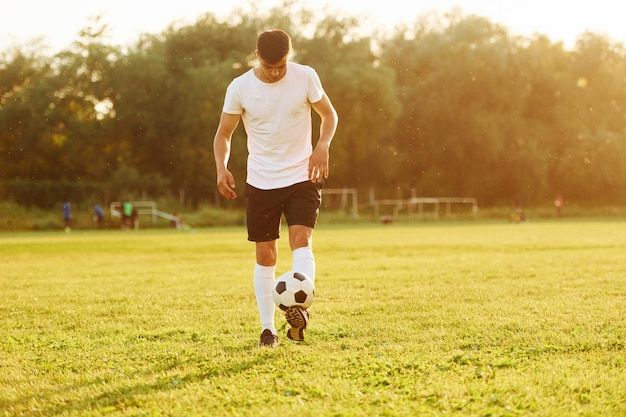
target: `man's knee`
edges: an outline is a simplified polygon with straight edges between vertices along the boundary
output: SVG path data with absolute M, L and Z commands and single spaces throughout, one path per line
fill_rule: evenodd
M 303 247 L 307 247 L 311 246 L 312 242 L 312 236 L 313 228 L 299 225 L 289 226 L 289 235 L 290 247 L 292 251 L 299 248 Z
M 271 241 L 269 242 L 256 242 L 256 258 L 257 264 L 264 266 L 272 266 L 276 265 L 277 257 L 277 241 Z

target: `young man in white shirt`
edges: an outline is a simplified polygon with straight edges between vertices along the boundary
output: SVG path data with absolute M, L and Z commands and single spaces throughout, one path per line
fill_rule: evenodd
M 278 28 L 262 32 L 257 39 L 256 54 L 259 65 L 233 80 L 227 89 L 220 121 L 214 140 L 214 150 L 217 172 L 217 187 L 222 196 L 229 199 L 237 198 L 234 177 L 228 169 L 232 135 L 241 118 L 247 134 L 248 160 L 246 184 L 245 188 L 248 240 L 256 243 L 256 263 L 254 273 L 254 286 L 262 329 L 259 345 L 276 348 L 278 341 L 274 320 L 275 308 L 271 293 L 274 287 L 281 216 L 284 214 L 288 224 L 289 242 L 292 253 L 292 270 L 302 272 L 315 281 L 315 262 L 312 249 L 312 234 L 319 212 L 322 185 L 329 172 L 329 148 L 337 127 L 338 117 L 333 105 L 323 89 L 319 77 L 313 68 L 290 62 L 291 40 L 288 34 Z M 309 318 L 308 310 L 295 306 L 286 309 L 286 318 L 291 327 L 287 333 L 288 338 L 302 342 Z M 311 107 L 321 118 L 319 136 L 313 149 L 312 141 Z

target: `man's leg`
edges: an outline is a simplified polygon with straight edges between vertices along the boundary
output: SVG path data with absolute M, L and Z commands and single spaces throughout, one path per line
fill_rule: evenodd
M 282 212 L 282 204 L 279 193 L 273 190 L 261 190 L 246 184 L 245 194 L 246 198 L 246 212 L 248 235 L 248 240 L 255 242 L 256 260 L 254 275 L 254 287 L 262 329 L 260 345 L 274 348 L 278 342 L 274 323 L 275 305 L 272 296 L 272 291 L 275 285 L 275 272 L 277 257 L 277 240 L 280 235 L 280 223 Z
M 312 248 L 312 238 L 313 228 L 300 225 L 294 225 L 289 227 L 289 233 L 290 245 L 292 252 L 292 270 L 294 271 L 301 272 L 308 276 L 312 281 L 315 281 L 315 272 L 316 274 L 315 260 Z
M 293 192 L 285 205 L 285 216 L 289 225 L 289 241 L 292 254 L 292 270 L 302 272 L 314 281 L 316 276 L 315 260 L 312 249 L 312 238 L 313 230 L 317 220 L 321 203 L 321 192 L 322 184 L 312 183 L 308 181 L 293 185 Z M 286 309 L 286 320 L 291 326 L 287 333 L 288 338 L 298 341 L 303 341 L 305 331 L 308 325 L 309 315 L 307 309 L 297 306 Z
M 312 237 L 313 227 L 298 225 L 293 225 L 289 227 L 289 234 L 290 246 L 292 250 L 292 270 L 304 273 L 313 281 L 315 280 L 315 262 L 312 249 Z M 298 306 L 290 307 L 285 310 L 286 319 L 291 327 L 287 333 L 287 337 L 292 340 L 299 341 L 304 341 L 305 333 L 309 319 L 309 314 L 307 310 Z
M 255 266 L 254 277 L 254 286 L 258 309 L 263 333 L 262 334 L 260 344 L 265 346 L 274 347 L 277 345 L 276 329 L 274 324 L 275 306 L 272 296 L 272 291 L 275 285 L 275 274 L 277 250 L 277 241 L 271 241 L 269 242 L 256 242 L 256 258 L 257 262 Z M 265 330 L 270 330 L 272 337 L 266 334 Z

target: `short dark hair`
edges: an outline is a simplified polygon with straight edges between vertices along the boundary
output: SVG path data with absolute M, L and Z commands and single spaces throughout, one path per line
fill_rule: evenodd
M 287 33 L 279 29 L 271 29 L 263 32 L 258 36 L 256 48 L 261 58 L 269 64 L 275 64 L 288 55 L 291 51 L 291 39 Z

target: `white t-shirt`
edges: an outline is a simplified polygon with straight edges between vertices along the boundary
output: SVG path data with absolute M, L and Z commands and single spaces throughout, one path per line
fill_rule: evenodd
M 311 103 L 317 103 L 323 96 L 324 92 L 319 77 L 313 68 L 288 61 L 285 77 L 274 83 L 265 83 L 258 79 L 252 69 L 234 79 L 226 90 L 223 112 L 231 114 L 240 114 L 247 134 L 248 159 L 247 170 L 247 183 L 259 189 L 272 189 L 284 187 L 308 180 L 308 163 L 312 150 Z

